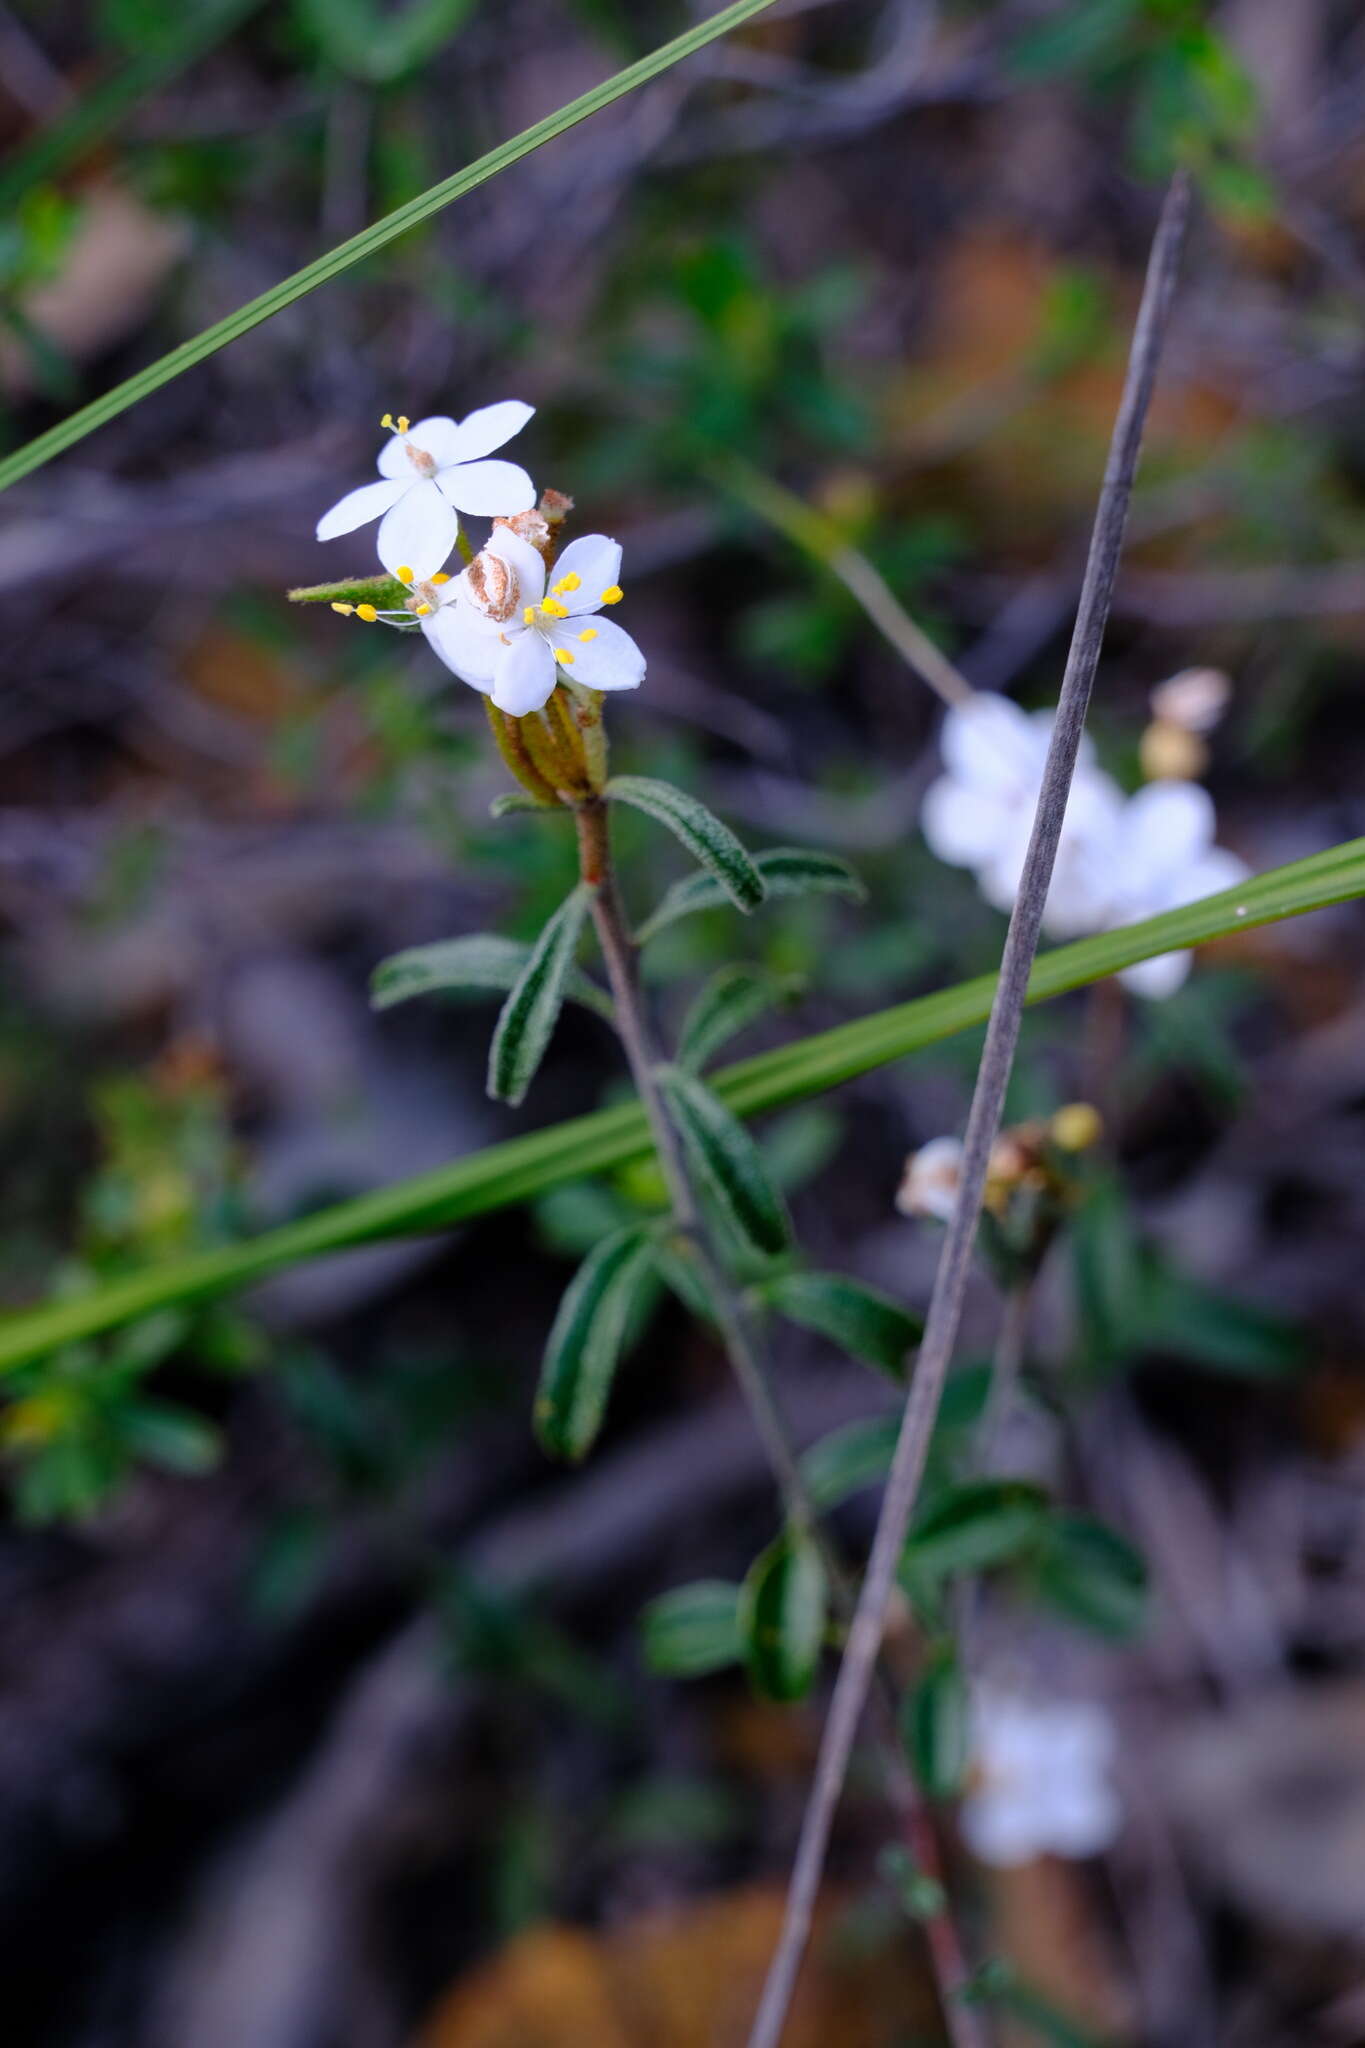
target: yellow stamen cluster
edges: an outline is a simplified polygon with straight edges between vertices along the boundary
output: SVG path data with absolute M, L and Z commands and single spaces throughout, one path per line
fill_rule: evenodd
M 554 619 L 562 619 L 569 616 L 568 608 L 553 596 L 547 596 L 542 602 L 540 609 L 544 615 Z
M 569 572 L 551 586 L 552 594 L 557 595 L 574 592 L 581 587 L 581 577 L 575 572 Z
M 407 434 L 410 424 L 410 418 L 405 415 L 399 415 L 396 421 L 391 413 L 386 412 L 381 418 L 381 425 L 388 430 L 402 434 Z
M 613 605 L 620 602 L 624 595 L 622 587 L 618 585 L 612 585 L 602 591 L 600 599 L 601 604 Z

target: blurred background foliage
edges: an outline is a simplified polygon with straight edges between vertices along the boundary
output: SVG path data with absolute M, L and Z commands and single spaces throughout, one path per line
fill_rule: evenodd
M 534 936 L 576 875 L 561 822 L 488 819 L 502 776 L 476 703 L 408 641 L 287 608 L 284 587 L 370 566 L 362 534 L 319 555 L 312 523 L 373 452 L 378 419 L 525 396 L 539 411 L 516 453 L 623 544 L 630 627 L 651 657 L 648 685 L 612 718 L 620 766 L 693 788 L 755 843 L 827 846 L 856 863 L 869 903 L 815 898 L 679 921 L 649 947 L 651 992 L 674 1027 L 706 974 L 740 957 L 790 996 L 742 1052 L 994 967 L 1003 921 L 917 835 L 940 709 L 829 565 L 830 545 L 857 551 L 974 686 L 1053 701 L 1160 178 L 1190 162 L 1203 190 L 1093 717 L 1104 764 L 1136 788 L 1151 686 L 1192 664 L 1230 673 L 1234 707 L 1209 744 L 1221 837 L 1260 869 L 1363 832 L 1365 25 L 1351 0 L 793 0 L 529 159 L 8 492 L 0 541 L 10 671 L 0 711 L 0 1143 L 8 1201 L 0 1280 L 12 1307 L 238 1236 L 626 1092 L 601 1021 L 568 1014 L 528 1110 L 511 1117 L 482 1098 L 488 1012 L 441 1002 L 372 1017 L 367 977 L 385 954 L 467 930 Z M 770 1490 L 708 1334 L 660 1288 L 643 1301 L 598 1460 L 567 1476 L 545 1462 L 528 1428 L 540 1347 L 572 1265 L 605 1231 L 658 1210 L 658 1174 L 641 1166 L 431 1240 L 376 1248 L 60 1352 L 7 1383 L 0 1435 L 9 1516 L 0 1541 L 0 1894 L 15 2041 L 217 2048 L 704 2040 L 761 1967 L 814 1728 L 733 1671 L 734 1592 L 698 1615 L 657 1603 L 695 1581 L 735 1589 L 775 1532 Z M 1109 1887 L 1058 1867 L 979 1888 L 977 1924 L 1031 1985 L 1032 2038 L 1334 2047 L 1360 2039 L 1362 1539 L 1361 1031 L 1365 970 L 1358 915 L 1337 912 L 1221 946 L 1167 1004 L 1067 1000 L 1028 1017 L 1011 1115 L 1097 1099 L 1109 1132 L 1039 1283 L 1007 1543 L 997 1532 L 975 1630 L 992 1657 L 1108 1701 L 1136 1761 Z M 675 0 L 102 0 L 8 0 L 0 9 L 0 444 L 8 448 L 693 19 Z M 812 1259 L 923 1307 L 937 1239 L 891 1207 L 904 1153 L 960 1121 L 980 1040 L 971 1034 L 769 1122 L 760 1137 Z M 811 2041 L 891 2043 L 926 1996 L 900 1885 L 877 1871 L 880 1806 L 855 1788 L 806 2016 Z M 772 1318 L 783 1385 L 852 1546 L 865 1539 L 892 1391 L 814 1331 Z M 960 1484 L 996 1309 L 982 1270 L 935 1483 Z M 640 915 L 680 869 L 663 836 L 622 812 L 621 871 Z M 794 493 L 814 529 L 774 520 L 769 485 Z M 949 1574 L 913 1588 L 932 1634 Z M 1190 1770 L 1212 1725 L 1228 1771 Z

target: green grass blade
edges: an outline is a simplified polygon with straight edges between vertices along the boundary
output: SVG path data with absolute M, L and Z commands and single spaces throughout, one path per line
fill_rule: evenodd
M 225 1293 L 301 1261 L 392 1236 L 434 1232 L 463 1219 L 521 1202 L 567 1179 L 615 1168 L 647 1154 L 650 1142 L 639 1105 L 627 1103 L 501 1143 L 415 1178 L 324 1210 L 253 1239 L 125 1278 L 79 1299 L 43 1305 L 0 1321 L 0 1370 L 11 1369 L 59 1345 L 118 1326 L 153 1309 Z M 1241 887 L 1152 919 L 1056 949 L 1039 957 L 1030 985 L 1030 1002 L 1043 1001 L 1174 948 L 1196 946 L 1237 931 L 1365 896 L 1365 838 L 1258 876 Z M 709 1084 L 736 1114 L 752 1115 L 827 1089 L 986 1020 L 996 977 L 985 976 L 848 1023 L 718 1071 Z
M 729 5 L 408 202 L 176 348 L 0 462 L 0 491 L 21 479 L 207 357 L 420 224 L 527 155 L 764 10 L 773 0 L 735 0 Z

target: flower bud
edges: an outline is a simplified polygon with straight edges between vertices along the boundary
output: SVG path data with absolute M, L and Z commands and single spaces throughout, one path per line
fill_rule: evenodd
M 953 1137 L 941 1137 L 931 1141 L 908 1158 L 896 1201 L 897 1210 L 908 1216 L 927 1216 L 946 1222 L 951 1217 L 960 1182 L 963 1151 L 961 1142 Z
M 1232 681 L 1225 672 L 1212 668 L 1189 668 L 1175 674 L 1152 690 L 1149 701 L 1153 715 L 1160 721 L 1168 722 L 1194 734 L 1207 734 L 1216 726 L 1226 711 L 1232 693 Z
M 1208 764 L 1208 750 L 1204 740 L 1197 733 L 1174 721 L 1158 718 L 1148 725 L 1141 738 L 1139 756 L 1144 776 L 1149 781 L 1194 781 L 1200 779 Z
M 1088 1150 L 1098 1143 L 1103 1133 L 1103 1121 L 1097 1109 L 1089 1103 L 1077 1102 L 1062 1106 L 1051 1119 L 1050 1135 L 1054 1144 L 1063 1151 L 1077 1153 Z
M 551 542 L 551 527 L 540 510 L 531 509 L 513 515 L 496 518 L 493 522 L 495 527 L 505 527 L 533 546 L 543 555 L 547 555 Z

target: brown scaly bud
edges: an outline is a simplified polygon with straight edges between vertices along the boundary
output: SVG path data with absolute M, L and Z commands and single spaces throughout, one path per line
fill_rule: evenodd
M 542 494 L 540 502 L 539 511 L 548 524 L 552 527 L 562 524 L 574 508 L 574 500 L 566 494 L 548 487 Z
M 514 515 L 495 518 L 493 522 L 494 527 L 504 527 L 532 545 L 548 560 L 551 552 L 553 538 L 550 526 L 540 511 L 532 509 Z

